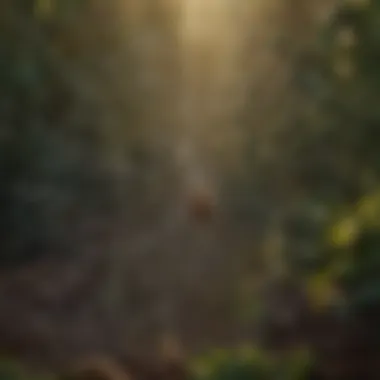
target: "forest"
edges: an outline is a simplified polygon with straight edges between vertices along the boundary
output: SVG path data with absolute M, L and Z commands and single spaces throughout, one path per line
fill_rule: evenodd
M 380 91 L 380 0 L 0 0 L 0 380 L 376 380 L 380 379 Z

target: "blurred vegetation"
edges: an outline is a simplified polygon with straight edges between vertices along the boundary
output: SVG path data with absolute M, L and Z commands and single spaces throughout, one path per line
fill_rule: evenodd
M 79 217 L 78 205 L 89 212 L 102 203 L 98 195 L 103 195 L 105 201 L 111 196 L 106 187 L 107 173 L 102 174 L 99 160 L 102 150 L 101 135 L 94 124 L 96 116 L 96 103 L 80 104 L 80 96 L 69 82 L 74 80 L 79 71 L 75 64 L 86 71 L 86 64 L 78 58 L 75 63 L 70 62 L 76 54 L 75 49 L 80 49 L 80 39 L 67 34 L 68 23 L 87 22 L 84 6 L 85 2 L 79 1 L 4 1 L 1 6 L 1 144 L 1 217 L 2 265 L 10 265 L 33 259 L 69 244 L 73 231 L 70 227 L 74 219 Z M 73 19 L 66 16 L 68 12 L 77 16 Z M 64 72 L 61 65 L 68 66 Z M 73 71 L 72 78 L 68 72 Z
M 268 379 L 268 380 L 280 378 L 287 379 L 307 379 L 310 363 L 309 354 L 304 350 L 299 350 L 288 352 L 284 358 L 276 359 L 258 349 L 250 347 L 246 348 L 244 347 L 234 350 L 224 350 L 220 349 L 210 353 L 193 362 L 194 379 L 201 380 L 221 379 L 225 380 L 240 379 Z
M 258 139 L 251 125 L 256 106 L 248 101 L 242 122 L 248 131 L 243 179 L 227 179 L 224 185 L 233 229 L 248 225 L 249 235 L 258 224 L 265 238 L 236 253 L 238 281 L 226 302 L 243 326 L 256 324 L 259 334 L 249 332 L 249 348 L 212 351 L 190 362 L 195 380 L 264 379 L 328 379 L 334 372 L 336 380 L 346 378 L 348 372 L 372 376 L 380 348 L 380 184 L 380 113 L 378 109 L 380 98 L 380 0 L 346 0 L 341 3 L 309 49 L 293 52 L 290 83 L 292 103 L 284 120 L 276 121 L 264 139 Z M 91 220 L 98 220 L 114 229 L 122 223 L 134 232 L 133 226 L 155 221 L 172 200 L 167 187 L 174 186 L 168 164 L 171 158 L 164 154 L 165 144 L 150 145 L 142 136 L 150 133 L 144 103 L 158 101 L 160 94 L 152 95 L 137 82 L 138 63 L 132 52 L 134 47 L 119 36 L 132 34 L 118 14 L 118 1 L 106 3 L 87 0 L 3 0 L 0 9 L 0 208 L 1 272 L 20 267 L 47 257 L 76 257 L 80 256 L 78 230 Z M 216 313 L 230 316 L 218 303 L 214 290 L 206 281 L 202 305 Z M 157 294 L 144 288 L 123 296 L 141 310 Z M 259 296 L 250 287 L 259 273 L 267 276 L 276 296 Z M 8 363 L 0 364 L 0 379 L 23 380 L 26 376 Z M 159 271 L 160 258 L 149 256 L 152 272 Z M 162 279 L 162 292 L 168 292 L 166 280 L 168 271 L 156 275 Z M 128 279 L 133 284 L 136 269 L 129 260 Z M 212 321 L 196 332 L 201 335 L 217 325 Z M 325 342 L 332 336 L 342 345 L 334 349 Z M 283 292 L 289 282 L 289 304 Z M 148 274 L 147 287 L 156 288 Z M 320 370 L 322 377 L 312 377 L 311 372 Z M 223 277 L 219 289 L 228 290 Z M 191 239 L 183 238 L 181 249 Z M 160 16 L 152 21 L 165 23 Z M 363 370 L 363 355 L 368 359 Z M 241 195 L 232 200 L 234 191 Z
M 323 366 L 320 361 L 321 349 L 324 354 L 333 358 L 318 378 L 326 378 L 334 372 L 334 379 L 359 378 L 366 376 L 377 378 L 374 366 L 380 342 L 378 324 L 380 294 L 379 289 L 379 187 L 378 147 L 380 142 L 378 104 L 380 99 L 378 91 L 379 43 L 377 33 L 380 17 L 380 1 L 342 1 L 314 44 L 293 57 L 295 64 L 292 84 L 296 89 L 296 111 L 285 126 L 281 125 L 269 141 L 275 146 L 276 153 L 265 159 L 261 157 L 262 139 L 258 139 L 258 146 L 253 142 L 249 155 L 253 168 L 253 181 L 246 183 L 256 195 L 261 194 L 261 200 L 273 199 L 278 208 L 274 216 L 281 218 L 281 229 L 285 240 L 279 254 L 271 264 L 273 270 L 280 257 L 284 264 L 280 277 L 292 278 L 298 288 L 306 292 L 305 302 L 309 310 L 302 318 L 311 320 L 305 332 L 302 325 L 282 328 L 309 347 L 316 367 Z M 342 344 L 333 351 L 321 347 L 329 335 Z M 265 296 L 258 308 L 268 317 Z M 346 369 L 336 370 L 339 360 L 346 361 Z M 335 322 L 330 325 L 320 325 L 326 316 Z M 285 349 L 291 349 L 293 340 L 289 335 Z M 274 333 L 274 345 L 280 345 L 281 338 Z M 294 305 L 286 302 L 283 306 L 291 311 Z M 254 206 L 253 212 L 257 212 L 257 205 L 246 203 L 247 208 Z M 362 366 L 363 356 L 367 359 L 366 366 Z M 274 325 L 268 324 L 267 329 L 274 329 Z M 269 309 L 273 315 L 277 310 Z

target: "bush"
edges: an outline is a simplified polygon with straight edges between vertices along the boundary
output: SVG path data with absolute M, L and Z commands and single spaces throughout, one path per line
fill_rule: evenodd
M 210 353 L 195 360 L 192 364 L 193 379 L 198 380 L 248 380 L 252 379 L 259 380 L 272 380 L 280 378 L 282 379 L 297 380 L 307 379 L 310 365 L 310 359 L 308 353 L 302 350 L 298 351 L 290 351 L 280 358 L 275 358 L 275 356 L 255 348 L 242 348 L 234 350 L 215 350 Z
M 49 375 L 37 375 L 29 373 L 22 365 L 16 361 L 12 360 L 4 359 L 4 358 L 0 360 L 0 380 L 54 380 L 56 377 Z

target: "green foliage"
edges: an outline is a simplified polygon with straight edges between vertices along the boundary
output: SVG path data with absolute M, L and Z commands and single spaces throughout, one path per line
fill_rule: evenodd
M 0 379 L 3 380 L 56 380 L 56 376 L 48 374 L 40 374 L 36 375 L 27 370 L 18 362 L 14 360 L 9 360 L 2 358 L 0 361 Z
M 342 286 L 346 293 L 348 305 L 354 311 L 359 312 L 361 310 L 373 307 L 380 307 L 380 283 L 378 279 L 378 274 L 380 270 L 380 233 L 379 192 L 376 191 L 370 195 L 364 197 L 352 208 L 352 212 L 348 216 L 337 222 L 333 227 L 333 231 L 330 242 L 334 248 L 331 252 L 331 258 L 332 262 L 340 259 L 346 262 L 345 270 L 340 275 L 339 279 Z
M 91 19 L 86 0 L 49 0 L 23 1 L 3 1 L 0 12 L 0 226 L 1 251 L 0 260 L 2 266 L 20 264 L 47 254 L 72 251 L 71 243 L 75 233 L 73 221 L 79 222 L 82 217 L 100 212 L 112 212 L 112 189 L 104 185 L 111 177 L 110 170 L 104 169 L 107 158 L 105 144 L 101 141 L 105 134 L 104 125 L 100 122 L 102 109 L 99 103 L 83 93 L 83 87 L 76 84 L 80 70 L 85 70 L 89 64 L 81 55 L 73 56 L 73 47 L 87 51 L 91 45 L 86 45 L 83 31 L 78 28 L 80 21 L 91 29 Z M 107 54 L 102 46 L 97 49 L 98 61 Z M 96 57 L 92 55 L 90 64 L 95 64 Z M 73 39 L 75 31 L 78 35 Z M 100 23 L 98 29 L 103 29 Z
M 288 214 L 286 225 L 289 244 L 289 263 L 295 273 L 307 276 L 330 265 L 330 255 L 336 256 L 328 277 L 334 277 L 333 272 L 342 271 L 348 265 L 340 246 L 352 244 L 360 234 L 364 221 L 350 211 L 346 214 L 346 209 L 361 208 L 360 214 L 366 214 L 375 224 L 378 214 L 374 199 L 377 195 L 368 196 L 377 185 L 380 175 L 380 164 L 378 150 L 380 143 L 378 103 L 380 99 L 378 62 L 380 45 L 378 37 L 378 27 L 380 20 L 380 4 L 379 0 L 359 1 L 342 1 L 321 36 L 316 48 L 299 57 L 300 62 L 295 74 L 305 110 L 298 113 L 298 120 L 285 130 L 292 143 L 283 145 L 282 161 L 287 163 L 287 170 L 293 184 L 293 191 L 300 195 Z M 339 215 L 340 222 L 333 225 L 325 237 L 326 229 L 334 215 Z M 326 237 L 329 242 L 326 249 Z
M 288 352 L 285 357 L 280 360 L 276 360 L 268 353 L 252 347 L 231 350 L 216 350 L 195 360 L 192 366 L 195 380 L 262 380 L 274 380 L 278 379 L 301 380 L 306 379 L 310 364 L 310 359 L 306 351 L 300 351 Z
M 0 379 L 3 380 L 25 380 L 28 378 L 27 377 L 23 370 L 18 363 L 11 361 L 6 361 L 2 360 L 0 363 Z

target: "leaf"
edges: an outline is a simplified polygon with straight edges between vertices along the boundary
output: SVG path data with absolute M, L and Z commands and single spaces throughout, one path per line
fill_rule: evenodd
M 360 230 L 359 227 L 359 223 L 357 219 L 351 216 L 343 219 L 332 227 L 331 231 L 330 240 L 331 244 L 336 247 L 343 248 L 348 247 L 354 243 L 359 235 Z
M 35 14 L 37 18 L 44 19 L 49 18 L 53 13 L 55 9 L 55 0 L 35 0 Z
M 350 8 L 360 9 L 364 9 L 370 6 L 371 4 L 371 0 L 346 0 L 345 3 L 346 5 L 352 7 Z
M 362 220 L 364 224 L 370 227 L 379 226 L 380 220 L 380 191 L 375 193 L 364 197 L 358 202 L 357 211 L 358 218 Z
M 315 309 L 323 308 L 334 303 L 339 297 L 338 291 L 334 283 L 334 280 L 330 272 L 325 272 L 313 276 L 307 280 L 307 293 L 313 307 L 317 308 Z
M 350 79 L 354 76 L 355 72 L 355 66 L 351 58 L 349 57 L 338 57 L 334 60 L 333 65 L 333 69 L 336 75 L 341 79 Z

